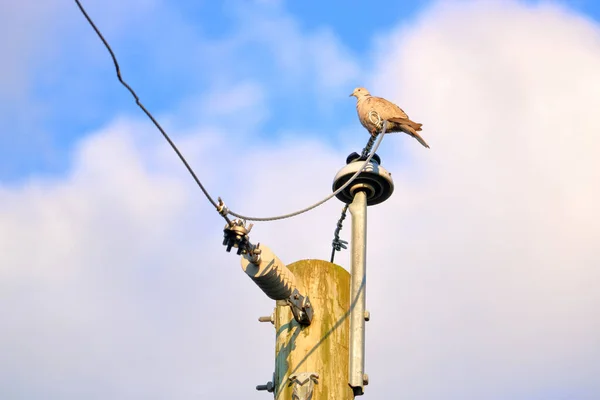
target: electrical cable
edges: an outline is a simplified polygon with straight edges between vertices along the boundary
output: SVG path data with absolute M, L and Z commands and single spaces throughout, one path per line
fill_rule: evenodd
M 387 121 L 383 121 L 383 128 L 375 145 L 374 149 L 365 160 L 362 166 L 348 181 L 334 192 L 322 200 L 303 209 L 291 213 L 273 217 L 248 217 L 234 212 L 227 209 L 220 200 L 218 204 L 210 195 L 178 148 L 160 124 L 141 102 L 135 91 L 123 80 L 117 59 L 111 47 L 84 8 L 79 0 L 75 0 L 75 2 L 86 19 L 108 51 L 112 59 L 119 82 L 129 91 L 134 98 L 136 103 L 139 107 L 153 123 L 163 136 L 177 155 L 207 199 L 227 222 L 229 225 L 231 222 L 227 216 L 228 214 L 247 221 L 271 221 L 289 218 L 302 214 L 315 208 L 323 204 L 338 194 L 354 181 L 366 167 L 377 150 L 385 134 L 387 126 Z M 372 137 L 363 152 L 363 157 L 373 143 L 375 137 Z
M 387 127 L 387 119 L 383 124 L 383 130 L 381 132 L 373 150 L 366 159 L 360 169 L 343 185 L 331 194 L 324 198 L 324 199 L 305 208 L 291 213 L 273 217 L 249 217 L 236 213 L 232 211 L 228 211 L 228 214 L 249 221 L 271 221 L 289 218 L 302 214 L 315 208 L 323 204 L 341 192 L 355 180 L 363 171 L 367 166 L 381 143 L 385 134 Z
M 123 79 L 121 73 L 119 64 L 115 55 L 111 47 L 84 8 L 79 0 L 74 0 L 82 13 L 88 22 L 109 52 L 115 67 L 116 73 L 119 81 L 131 94 L 134 98 L 136 103 L 140 108 L 153 123 L 163 136 L 178 156 L 189 172 L 210 203 L 218 210 L 219 206 L 210 195 L 197 176 L 183 155 L 159 123 L 141 102 L 137 94 Z M 229 224 L 229 219 L 226 215 L 222 215 L 226 220 Z

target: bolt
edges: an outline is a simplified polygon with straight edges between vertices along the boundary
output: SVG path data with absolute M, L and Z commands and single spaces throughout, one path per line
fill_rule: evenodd
M 294 299 L 299 299 L 299 294 L 295 294 L 294 297 Z
M 268 381 L 267 384 L 263 385 L 258 385 L 256 386 L 256 390 L 261 391 L 273 392 L 274 390 L 274 386 L 273 382 Z
M 365 386 L 369 384 L 369 378 L 368 374 L 363 374 L 363 385 L 365 385 Z
M 364 319 L 365 321 L 369 321 L 370 319 L 370 313 L 369 311 L 365 311 L 364 314 Z
M 269 316 L 262 316 L 258 318 L 258 321 L 261 322 L 272 322 L 270 323 L 274 324 L 274 316 L 273 314 Z

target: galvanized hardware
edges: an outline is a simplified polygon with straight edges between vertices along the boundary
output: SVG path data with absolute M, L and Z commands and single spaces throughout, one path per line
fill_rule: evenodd
M 364 320 L 366 321 L 370 321 L 370 313 L 369 311 L 365 311 L 364 314 Z
M 379 157 L 375 154 L 364 169 L 352 183 L 335 195 L 339 200 L 347 204 L 351 204 L 357 191 L 362 190 L 367 190 L 367 206 L 375 205 L 385 201 L 391 196 L 394 190 L 394 185 L 391 176 L 387 170 L 381 166 Z M 350 180 L 357 171 L 360 171 L 363 166 L 365 158 L 355 152 L 348 156 L 346 161 L 347 165 L 340 170 L 334 179 L 332 190 L 336 191 Z
M 260 249 L 260 243 L 257 243 L 256 247 L 251 244 L 249 244 L 250 249 L 252 249 L 248 252 L 249 254 L 249 258 L 250 262 L 256 265 L 260 262 L 262 251 L 262 249 Z
M 225 217 L 229 214 L 229 210 L 228 208 L 220 197 L 218 197 L 218 201 L 217 210 L 221 216 Z
M 343 240 L 339 239 L 337 239 L 332 242 L 332 247 L 337 251 L 341 251 L 341 249 L 347 249 L 347 247 L 348 241 Z
M 367 194 L 363 191 L 356 191 L 353 202 L 349 206 L 352 217 L 351 267 L 350 297 L 351 301 L 350 322 L 349 365 L 349 384 L 352 388 L 355 396 L 364 394 L 364 378 L 365 328 L 366 282 L 366 234 L 367 212 Z
M 274 390 L 274 386 L 273 382 L 270 381 L 266 383 L 268 384 L 262 385 L 258 385 L 256 386 L 256 390 L 261 391 L 273 392 Z
M 310 325 L 313 315 L 313 311 L 308 296 L 304 297 L 298 291 L 298 289 L 294 289 L 294 292 L 287 301 L 291 308 L 292 313 L 295 319 L 299 324 L 304 325 Z
M 248 254 L 257 259 L 260 255 L 259 245 L 254 246 L 250 243 L 248 235 L 254 224 L 250 224 L 247 228 L 244 220 L 236 219 L 227 224 L 224 229 L 224 238 L 223 245 L 226 246 L 226 251 L 230 252 L 232 248 L 237 248 L 237 255 Z
M 275 314 L 274 312 L 269 316 L 262 316 L 258 318 L 259 322 L 269 322 L 273 324 L 274 324 L 275 320 Z
M 313 393 L 315 384 L 318 384 L 319 375 L 316 373 L 305 372 L 303 373 L 291 375 L 288 379 L 289 379 L 289 385 L 293 385 L 292 392 L 292 400 L 311 400 Z
M 274 385 L 275 379 L 275 373 L 273 373 L 273 375 L 272 380 L 263 385 L 258 385 L 256 386 L 256 390 L 261 391 L 274 392 L 275 388 L 275 383 Z

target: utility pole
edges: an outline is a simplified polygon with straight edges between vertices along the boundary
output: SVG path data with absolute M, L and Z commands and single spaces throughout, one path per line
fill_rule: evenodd
M 250 244 L 245 224 L 240 219 L 226 226 L 224 243 L 229 249 L 236 246 L 241 257 L 242 269 L 268 296 L 277 302 L 272 315 L 258 318 L 262 322 L 271 322 L 275 328 L 275 368 L 272 381 L 262 385 L 258 385 L 256 389 L 271 392 L 276 400 L 351 400 L 364 393 L 364 388 L 368 383 L 368 376 L 364 373 L 365 355 L 365 321 L 369 321 L 369 314 L 366 310 L 366 256 L 367 206 L 378 204 L 388 199 L 393 191 L 393 182 L 390 174 L 382 167 L 380 158 L 375 154 L 362 171 L 344 190 L 337 194 L 337 198 L 348 205 L 352 216 L 351 263 L 351 273 L 338 265 L 322 260 L 300 260 L 286 267 L 268 247 Z M 334 178 L 333 191 L 341 187 L 363 168 L 366 157 L 353 152 L 346 160 L 347 165 L 340 170 Z

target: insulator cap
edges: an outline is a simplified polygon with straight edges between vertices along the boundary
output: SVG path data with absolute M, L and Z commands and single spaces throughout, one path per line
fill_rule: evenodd
M 366 167 L 352 183 L 336 196 L 341 201 L 347 204 L 352 203 L 356 191 L 365 191 L 367 194 L 367 205 L 369 206 L 378 204 L 386 200 L 392 195 L 394 188 L 393 181 L 390 173 L 380 165 L 381 161 L 379 156 L 375 154 Z M 347 165 L 338 172 L 334 179 L 332 190 L 335 191 L 346 183 L 362 166 L 364 162 L 358 153 L 354 152 L 347 157 Z
M 361 159 L 361 155 L 356 152 L 353 152 L 348 156 L 346 160 L 346 164 L 349 164 L 354 161 Z M 372 160 L 374 160 L 377 164 L 381 165 L 381 160 L 378 154 L 375 153 L 371 159 Z M 362 161 L 366 160 L 367 157 L 363 157 L 365 158 L 362 158 Z

